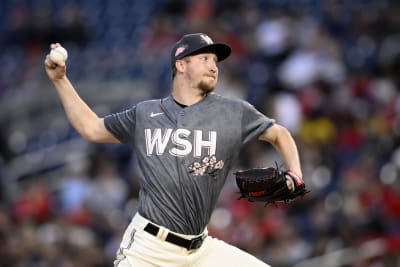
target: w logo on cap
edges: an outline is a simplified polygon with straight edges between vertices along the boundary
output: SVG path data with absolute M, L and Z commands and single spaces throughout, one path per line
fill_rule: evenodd
M 212 39 L 208 36 L 204 34 L 201 34 L 200 36 L 204 41 L 205 42 L 208 44 L 213 44 L 213 43 Z

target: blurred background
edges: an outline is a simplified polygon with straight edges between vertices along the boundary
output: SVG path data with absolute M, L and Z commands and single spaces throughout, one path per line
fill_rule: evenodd
M 69 124 L 56 93 L 45 73 L 43 63 L 51 42 L 60 42 L 69 52 L 67 73 L 83 99 L 101 116 L 127 108 L 144 99 L 163 97 L 169 93 L 171 78 L 169 52 L 176 40 L 183 34 L 191 32 L 205 32 L 215 40 L 230 43 L 234 54 L 220 65 L 220 80 L 217 93 L 245 99 L 291 131 L 299 147 L 305 180 L 311 191 L 304 199 L 288 205 L 268 206 L 236 200 L 238 196 L 233 177 L 229 177 L 209 226 L 211 234 L 253 254 L 275 267 L 400 266 L 400 29 L 400 6 L 398 1 L 384 0 L 325 1 L 311 0 L 242 0 L 152 0 L 85 0 L 73 1 L 51 0 L 1 0 L 0 8 L 0 267 L 100 267 L 111 266 L 123 232 L 137 207 L 139 169 L 129 145 L 92 144 L 83 140 Z M 251 142 L 242 152 L 235 169 L 273 165 L 282 161 L 268 144 Z

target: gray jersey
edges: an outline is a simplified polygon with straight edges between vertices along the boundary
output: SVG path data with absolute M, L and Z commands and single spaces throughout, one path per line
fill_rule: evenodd
M 140 181 L 141 188 L 139 198 L 139 213 L 148 219 L 171 230 L 179 233 L 196 235 L 202 232 L 209 221 L 221 190 L 224 184 L 233 162 L 237 157 L 242 145 L 259 135 L 274 123 L 272 119 L 265 117 L 246 101 L 230 99 L 211 93 L 198 103 L 184 108 L 177 104 L 171 96 L 160 100 L 152 100 L 141 102 L 126 111 L 105 117 L 105 126 L 111 133 L 123 143 L 128 143 L 132 144 L 137 154 L 139 165 L 143 175 Z

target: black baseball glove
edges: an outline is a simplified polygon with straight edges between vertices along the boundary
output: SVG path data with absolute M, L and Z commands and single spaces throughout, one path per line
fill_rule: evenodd
M 303 196 L 310 191 L 306 189 L 303 179 L 290 171 L 282 171 L 277 167 L 270 167 L 268 168 L 256 168 L 245 170 L 241 170 L 234 173 L 236 177 L 237 186 L 239 187 L 241 195 L 239 199 L 244 198 L 251 202 L 266 202 L 266 206 L 270 203 L 281 202 L 287 203 L 302 195 Z

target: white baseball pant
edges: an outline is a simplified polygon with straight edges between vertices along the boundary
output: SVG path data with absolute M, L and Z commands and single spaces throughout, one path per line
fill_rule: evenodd
M 144 230 L 147 224 L 152 223 L 137 212 L 125 232 L 119 249 L 117 253 L 117 257 L 114 263 L 114 267 L 159 267 L 209 267 L 222 266 L 241 267 L 245 266 L 260 267 L 271 267 L 255 257 L 223 241 L 207 235 L 207 230 L 204 231 L 205 238 L 200 248 L 189 250 L 186 248 L 173 244 L 165 240 L 169 232 L 189 240 L 197 236 L 184 235 L 170 231 L 164 227 L 154 224 L 160 228 L 156 236 L 149 233 Z

